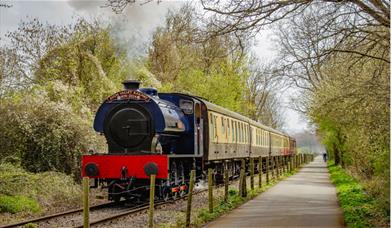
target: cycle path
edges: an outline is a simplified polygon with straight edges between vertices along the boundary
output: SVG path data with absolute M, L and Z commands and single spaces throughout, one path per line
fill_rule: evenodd
M 330 181 L 327 167 L 321 156 L 318 156 L 310 163 L 305 166 L 296 174 L 280 182 L 260 195 L 229 213 L 209 223 L 205 227 L 210 228 L 223 227 L 221 228 L 254 227 L 344 227 L 343 222 L 343 215 L 337 200 L 335 187 Z

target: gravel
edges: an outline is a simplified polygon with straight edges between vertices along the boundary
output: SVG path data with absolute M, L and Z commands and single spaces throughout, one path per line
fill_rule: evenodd
M 166 204 L 155 209 L 154 214 L 154 222 L 157 227 L 176 227 L 176 224 L 179 219 L 184 219 L 187 205 L 187 199 L 182 199 L 178 200 L 171 204 Z M 128 227 L 131 225 L 132 228 L 142 228 L 147 226 L 148 220 L 148 215 L 147 211 L 122 217 L 112 221 L 94 226 L 97 227 L 115 227 L 117 228 Z M 208 207 L 208 191 L 203 191 L 193 195 L 192 206 L 192 221 L 194 221 L 196 215 L 199 210 Z M 219 200 L 223 199 L 224 195 L 224 187 L 214 188 L 213 195 L 215 200 Z M 230 181 L 230 188 L 238 189 L 238 180 Z M 195 188 L 195 191 L 203 190 L 207 188 L 207 185 L 203 184 Z M 258 174 L 254 178 L 254 185 L 257 186 L 258 184 Z M 250 186 L 250 177 L 247 177 L 247 182 L 248 189 Z M 265 181 L 265 175 L 263 175 L 263 181 Z

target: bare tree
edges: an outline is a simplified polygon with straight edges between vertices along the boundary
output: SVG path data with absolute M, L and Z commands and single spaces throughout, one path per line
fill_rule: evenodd
M 3 2 L 3 0 L 0 0 L 0 8 L 11 8 L 13 5 L 6 3 Z
M 136 4 L 137 0 L 107 0 L 107 2 L 101 7 L 108 7 L 112 9 L 113 11 L 114 12 L 118 14 L 123 12 L 125 8 L 129 5 Z M 155 1 L 153 0 L 142 0 L 138 2 L 140 3 L 138 4 L 143 5 Z M 163 0 L 156 0 L 157 3 L 159 3 Z
M 248 93 L 247 96 L 248 106 L 247 115 L 254 120 L 259 121 L 271 127 L 278 128 L 282 127 L 283 123 L 281 115 L 281 107 L 280 102 L 277 95 L 284 85 L 282 84 L 279 76 L 273 69 L 271 64 L 263 64 L 256 58 L 252 58 L 248 64 L 250 69 L 249 70 L 250 75 L 247 80 Z
M 252 35 L 256 34 L 267 25 L 270 25 L 282 20 L 287 21 L 295 20 L 307 10 L 314 7 L 323 9 L 322 14 L 327 18 L 321 22 L 322 30 L 327 31 L 327 35 L 320 38 L 325 39 L 329 38 L 336 39 L 335 46 L 330 48 L 319 54 L 326 55 L 335 52 L 348 52 L 353 54 L 385 61 L 390 61 L 382 56 L 374 56 L 365 50 L 359 51 L 355 50 L 357 46 L 369 41 L 378 42 L 389 49 L 390 8 L 389 1 L 381 0 L 352 0 L 346 1 L 324 0 L 320 1 L 304 0 L 269 1 L 261 0 L 246 1 L 240 0 L 234 0 L 223 2 L 216 0 L 202 0 L 203 8 L 213 13 L 210 16 L 210 20 L 214 27 L 215 36 L 234 32 L 245 33 Z M 351 41 L 350 45 L 346 45 L 346 40 Z M 358 37 L 362 39 L 351 39 Z

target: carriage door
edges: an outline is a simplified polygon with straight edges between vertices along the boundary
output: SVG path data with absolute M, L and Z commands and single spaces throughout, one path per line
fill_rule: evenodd
M 203 155 L 203 135 L 204 121 L 201 114 L 201 103 L 197 101 L 195 101 L 195 112 L 194 127 L 195 125 L 194 134 L 194 139 L 195 143 L 194 146 L 195 146 L 194 150 L 196 155 Z

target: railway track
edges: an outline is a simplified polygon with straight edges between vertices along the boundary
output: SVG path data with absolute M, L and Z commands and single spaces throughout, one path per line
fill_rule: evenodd
M 111 215 L 107 216 L 97 219 L 91 219 L 90 215 L 90 225 L 96 225 L 111 221 L 116 219 L 122 217 L 136 213 L 147 211 L 149 208 L 149 203 L 140 204 L 124 209 L 125 208 L 118 209 Z M 19 227 L 25 225 L 29 223 L 41 223 L 45 222 L 66 216 L 69 216 L 73 214 L 80 213 L 80 216 L 82 216 L 83 209 L 79 208 L 45 216 L 40 217 L 22 221 L 15 223 L 3 225 L 0 225 L 0 228 L 4 228 Z M 109 203 L 104 203 L 96 205 L 90 207 L 90 213 L 97 211 L 100 209 L 104 209 L 109 208 L 113 206 L 118 206 L 118 203 L 108 202 Z M 174 200 L 164 201 L 155 201 L 155 208 L 166 204 L 170 204 L 180 200 L 187 199 L 187 194 Z M 194 195 L 207 191 L 207 189 L 201 189 L 203 190 L 194 191 L 193 194 Z M 71 225 L 65 227 L 83 227 L 81 218 L 80 217 L 81 223 L 78 225 Z M 222 184 L 218 184 L 214 186 L 218 188 L 225 186 Z M 122 205 L 126 203 L 126 201 L 122 201 Z M 237 180 L 234 177 L 233 180 Z M 61 225 L 60 223 L 56 225 Z
M 0 225 L 0 228 L 5 228 L 18 227 L 23 226 L 30 223 L 38 223 L 49 222 L 52 220 L 59 219 L 65 216 L 69 216 L 75 214 L 80 213 L 80 217 L 84 209 L 80 208 L 58 213 L 40 217 L 26 220 L 10 224 Z M 136 205 L 126 209 L 121 208 L 116 210 L 113 214 L 105 217 L 93 220 L 90 220 L 90 225 L 95 225 L 104 223 L 122 217 L 136 213 L 147 211 L 149 208 L 149 203 L 144 203 L 142 204 Z M 90 212 L 94 212 L 100 209 L 104 209 L 109 208 L 112 206 L 116 206 L 119 205 L 113 202 L 108 202 L 110 203 L 105 203 L 93 206 L 90 207 Z M 166 204 L 170 204 L 180 200 L 186 199 L 188 195 L 182 196 L 184 197 L 179 197 L 175 200 L 163 201 L 159 201 L 155 202 L 155 208 Z M 73 225 L 70 227 L 83 227 L 82 223 L 79 225 Z M 198 194 L 207 190 L 201 190 L 193 193 L 194 194 Z M 127 203 L 124 200 L 123 204 Z
M 83 208 L 79 208 L 77 209 L 70 210 L 63 212 L 61 212 L 36 218 L 26 220 L 10 224 L 2 225 L 0 225 L 0 228 L 8 228 L 21 226 L 31 223 L 41 222 L 53 219 L 60 217 L 78 213 L 83 211 Z M 116 205 L 114 202 L 107 202 L 109 203 L 104 203 L 96 205 L 90 207 L 91 212 L 92 211 L 100 209 L 105 208 Z
M 148 211 L 149 207 L 149 203 L 145 203 L 147 204 L 140 205 L 134 208 L 128 209 L 130 210 L 125 211 L 109 216 L 96 220 L 94 220 L 90 221 L 90 225 L 96 225 L 111 221 L 116 219 L 122 217 L 136 213 Z M 175 200 L 163 201 L 159 201 L 154 203 L 155 208 L 164 205 L 173 203 L 177 201 L 186 199 L 188 195 L 186 195 L 182 197 L 179 197 Z M 203 192 L 207 191 L 207 189 L 203 190 L 195 191 L 194 190 L 193 195 L 202 193 Z M 77 228 L 82 228 L 84 224 L 80 224 L 80 225 L 74 227 Z

